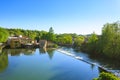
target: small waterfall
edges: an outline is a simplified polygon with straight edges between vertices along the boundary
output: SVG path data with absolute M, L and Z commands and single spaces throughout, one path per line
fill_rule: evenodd
M 109 70 L 103 66 L 97 64 L 89 61 L 84 60 L 84 58 L 79 56 L 77 56 L 68 51 L 61 49 L 57 49 L 57 51 L 72 57 L 78 60 L 80 60 L 89 64 L 97 66 L 107 72 L 113 73 L 115 76 L 120 77 L 120 70 L 116 71 L 113 70 Z

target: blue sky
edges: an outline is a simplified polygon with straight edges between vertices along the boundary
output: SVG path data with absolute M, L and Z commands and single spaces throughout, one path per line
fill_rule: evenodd
M 101 30 L 104 24 L 108 22 L 115 22 L 119 20 L 120 20 L 120 0 L 0 0 L 0 25 L 1 27 L 10 28 L 20 28 L 24 29 L 43 30 L 48 31 L 50 27 L 53 27 L 55 33 L 68 33 L 87 34 L 92 33 L 93 31 L 100 35 L 101 31 Z

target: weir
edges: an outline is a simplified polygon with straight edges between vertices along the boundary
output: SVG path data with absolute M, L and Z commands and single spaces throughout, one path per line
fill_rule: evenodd
M 57 51 L 72 57 L 78 60 L 80 60 L 89 64 L 97 66 L 103 70 L 110 73 L 113 73 L 115 76 L 120 77 L 120 71 L 116 70 L 118 71 L 111 70 L 108 70 L 108 69 L 95 63 L 84 60 L 84 58 L 79 56 L 77 56 L 73 54 L 71 54 L 71 52 L 66 51 L 62 49 L 57 49 Z

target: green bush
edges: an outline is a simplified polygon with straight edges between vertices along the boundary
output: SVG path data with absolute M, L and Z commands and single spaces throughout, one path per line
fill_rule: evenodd
M 3 28 L 0 27 L 0 42 L 6 42 L 8 38 L 9 34 L 7 30 Z
M 120 79 L 113 75 L 114 74 L 108 73 L 103 72 L 99 74 L 101 75 L 97 78 L 92 79 L 94 80 L 120 80 Z
M 54 48 L 58 48 L 58 45 L 56 44 L 53 45 Z

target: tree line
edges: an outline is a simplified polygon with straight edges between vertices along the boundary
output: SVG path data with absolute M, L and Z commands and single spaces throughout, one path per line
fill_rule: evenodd
M 13 37 L 21 35 L 27 37 L 31 38 L 33 40 L 38 40 L 36 41 L 42 40 L 46 40 L 56 43 L 63 45 L 63 44 L 67 44 L 72 45 L 72 35 L 70 34 L 55 34 L 53 29 L 54 28 L 50 27 L 48 33 L 47 31 L 43 31 L 42 29 L 42 31 L 36 30 L 31 30 L 17 29 L 12 29 L 4 28 L 0 27 L 0 42 L 3 43 L 1 42 L 6 42 L 9 36 L 15 36 Z
M 119 58 L 120 56 L 120 24 L 119 22 L 115 22 L 113 23 L 109 23 L 105 24 L 103 28 L 102 29 L 102 33 L 101 35 L 97 35 L 94 33 L 86 39 L 88 39 L 86 42 L 82 43 L 81 48 L 81 50 L 91 54 L 92 55 L 102 56 L 112 59 L 116 60 L 120 60 Z
M 102 30 L 102 34 L 100 35 L 95 34 L 95 32 L 91 33 L 93 34 L 87 35 L 78 35 L 74 33 L 75 34 L 55 34 L 53 29 L 54 28 L 50 27 L 48 32 L 46 31 L 31 30 L 17 29 L 13 29 L 1 28 L 0 26 L 0 42 L 6 42 L 9 35 L 10 36 L 16 36 L 21 35 L 26 36 L 34 40 L 37 40 L 38 41 L 42 39 L 43 41 L 43 39 L 59 44 L 57 45 L 67 46 L 71 46 L 76 49 L 89 53 L 92 55 L 103 56 L 105 56 L 112 59 L 119 59 L 120 55 L 120 24 L 119 22 L 116 22 L 112 23 L 107 23 L 103 26 Z

